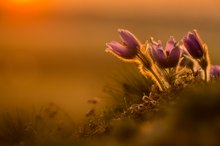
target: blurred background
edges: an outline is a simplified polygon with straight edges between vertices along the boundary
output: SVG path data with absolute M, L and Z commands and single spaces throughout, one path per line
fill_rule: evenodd
M 99 97 L 103 94 L 102 89 L 106 82 L 108 82 L 110 76 L 125 64 L 110 54 L 105 53 L 105 43 L 111 40 L 119 40 L 117 32 L 117 28 L 124 28 L 130 30 L 143 42 L 153 36 L 156 40 L 160 39 L 164 44 L 170 35 L 175 36 L 176 40 L 180 40 L 189 31 L 197 28 L 203 40 L 208 44 L 211 57 L 213 64 L 220 64 L 219 54 L 220 36 L 220 0 L 123 0 L 37 0 L 0 0 L 0 110 L 7 110 L 13 108 L 30 108 L 48 103 L 53 102 L 70 113 L 73 117 L 82 118 L 86 112 L 90 107 L 87 102 L 88 99 Z

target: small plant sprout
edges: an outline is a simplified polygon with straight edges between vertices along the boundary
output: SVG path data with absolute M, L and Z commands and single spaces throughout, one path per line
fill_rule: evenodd
M 207 82 L 209 81 L 210 77 L 210 59 L 207 46 L 205 43 L 203 43 L 196 29 L 192 32 L 188 32 L 187 37 L 186 35 L 183 39 L 183 43 L 185 47 L 194 60 L 199 64 L 203 71 L 203 79 Z

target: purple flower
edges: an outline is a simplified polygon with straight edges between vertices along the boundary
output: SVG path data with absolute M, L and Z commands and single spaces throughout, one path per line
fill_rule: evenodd
M 212 65 L 210 69 L 210 76 L 213 77 L 220 77 L 220 66 L 218 65 Z
M 156 42 L 152 39 L 151 38 L 150 48 L 152 52 L 152 55 L 156 63 L 160 66 L 164 68 L 169 68 L 174 67 L 178 64 L 181 53 L 181 49 L 180 48 L 177 44 L 173 37 L 169 37 L 171 38 L 167 41 L 167 43 L 164 51 L 161 41 Z
M 199 59 L 203 57 L 204 51 L 202 40 L 201 40 L 199 35 L 195 29 L 193 32 L 188 32 L 187 36 L 184 37 L 183 40 L 184 45 L 192 57 L 196 59 Z
M 105 50 L 125 59 L 132 59 L 136 57 L 140 48 L 140 44 L 138 40 L 132 33 L 127 30 L 121 29 L 118 30 L 121 39 L 122 41 L 122 43 L 116 42 L 117 41 L 112 41 L 108 43 L 106 43 L 107 49 Z

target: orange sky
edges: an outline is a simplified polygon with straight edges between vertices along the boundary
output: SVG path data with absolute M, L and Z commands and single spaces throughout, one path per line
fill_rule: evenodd
M 86 13 L 86 12 L 91 13 L 111 15 L 137 15 L 145 16 L 146 15 L 158 16 L 162 15 L 179 16 L 198 17 L 219 18 L 220 10 L 220 0 L 120 0 L 122 1 L 116 0 L 0 0 L 0 8 L 5 12 L 15 13 L 17 14 L 21 12 L 24 13 L 39 13 L 46 12 L 66 13 L 68 14 L 81 12 Z
M 90 11 L 96 13 L 102 14 L 102 13 L 110 15 L 112 14 L 123 15 L 168 15 L 166 14 L 175 15 L 185 15 L 195 17 L 201 16 L 202 17 L 219 17 L 220 11 L 220 1 L 218 0 L 56 0 L 55 6 L 56 10 L 63 11 L 71 12 L 78 11 L 85 11 L 83 12 Z

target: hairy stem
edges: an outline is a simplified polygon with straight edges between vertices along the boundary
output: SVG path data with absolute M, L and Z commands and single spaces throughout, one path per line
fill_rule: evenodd
M 154 79 L 157 85 L 160 89 L 161 91 L 165 91 L 166 89 L 164 86 L 164 85 L 161 80 L 158 76 L 157 72 L 156 74 L 155 71 L 152 69 L 148 70 L 151 72 L 154 78 L 153 81 Z
M 161 91 L 165 91 L 166 89 L 163 83 L 159 77 L 159 75 L 152 67 L 153 65 L 151 60 L 147 60 L 150 58 L 147 58 L 141 54 L 139 54 L 138 57 L 141 61 L 141 63 L 143 63 L 144 68 L 144 72 L 146 73 L 150 72 L 150 75 L 148 74 L 157 85 Z
M 204 69 L 204 78 L 205 82 L 208 82 L 209 80 L 209 71 L 208 67 Z

